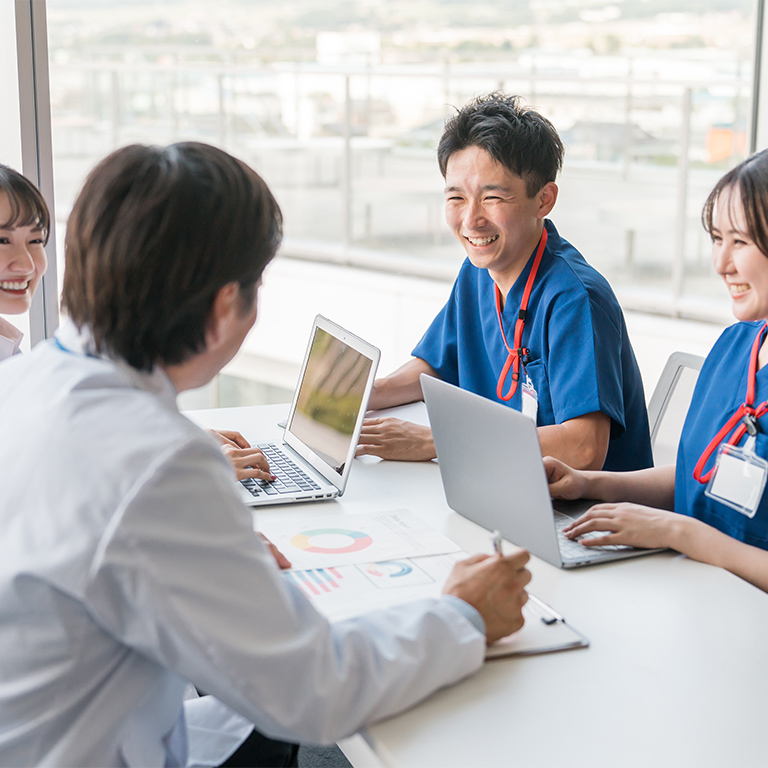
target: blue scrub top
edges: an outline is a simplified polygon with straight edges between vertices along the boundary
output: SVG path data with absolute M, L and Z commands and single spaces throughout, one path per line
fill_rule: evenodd
M 612 418 L 611 437 L 604 470 L 632 470 L 653 466 L 643 385 L 619 304 L 607 281 L 565 240 L 560 237 L 551 221 L 545 220 L 548 239 L 529 302 L 522 344 L 530 349 L 530 362 L 525 366 L 538 395 L 538 426 L 551 425 L 598 411 Z M 450 298 L 411 354 L 426 361 L 443 380 L 498 402 L 497 381 L 508 355 L 499 328 L 495 305 L 494 283 L 487 270 L 476 268 L 466 259 L 454 284 Z M 508 293 L 502 314 L 506 337 L 511 345 L 521 299 L 533 260 L 533 253 L 525 268 Z M 522 385 L 506 405 L 522 411 Z M 503 388 L 508 391 L 509 377 Z
M 715 435 L 745 400 L 747 385 L 749 361 L 752 345 L 763 323 L 763 321 L 737 324 L 726 329 L 717 341 L 702 367 L 684 426 L 678 451 L 675 484 L 675 511 L 696 518 L 741 541 L 768 550 L 768 494 L 764 493 L 756 514 L 751 519 L 728 506 L 705 495 L 706 486 L 693 478 L 693 471 L 699 459 Z M 755 452 L 768 460 L 768 413 L 759 420 L 759 430 L 756 440 Z M 768 365 L 757 372 L 755 406 L 768 399 Z M 714 464 L 714 455 L 704 468 L 706 473 Z M 746 441 L 746 434 L 739 443 L 743 446 Z

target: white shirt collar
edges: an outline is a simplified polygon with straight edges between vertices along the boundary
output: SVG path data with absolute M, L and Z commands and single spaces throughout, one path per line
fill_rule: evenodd
M 0 317 L 0 361 L 5 359 L 19 352 L 20 345 L 23 338 L 23 333 L 9 322 Z
M 55 334 L 58 344 L 66 351 L 76 354 L 108 360 L 114 364 L 129 377 L 135 386 L 155 395 L 168 406 L 177 409 L 176 402 L 177 392 L 171 381 L 163 369 L 156 365 L 151 372 L 145 372 L 139 371 L 120 358 L 106 354 L 97 352 L 90 330 L 84 326 L 80 331 L 68 317 L 62 317 L 61 323 Z

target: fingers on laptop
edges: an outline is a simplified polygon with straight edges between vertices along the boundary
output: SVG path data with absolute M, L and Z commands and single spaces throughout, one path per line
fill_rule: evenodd
M 590 547 L 616 543 L 613 539 L 620 533 L 621 527 L 618 520 L 613 517 L 611 508 L 616 505 L 601 504 L 591 508 L 572 523 L 563 529 L 563 533 L 570 539 L 577 539 L 596 532 L 601 532 L 605 534 L 601 536 L 592 536 L 580 539 L 581 544 Z
M 573 539 L 597 532 L 605 534 L 580 538 L 580 543 L 589 547 L 620 544 L 648 548 L 667 547 L 666 539 L 669 526 L 676 520 L 671 512 L 630 503 L 602 503 L 594 506 L 563 530 L 565 535 Z
M 236 448 L 226 445 L 221 448 L 236 471 L 236 475 L 238 480 L 249 478 L 259 479 L 269 481 L 274 480 L 275 476 L 270 471 L 269 463 L 261 450 L 257 448 Z
M 573 469 L 562 461 L 549 456 L 544 456 L 543 461 L 548 483 L 550 495 L 554 498 L 573 500 L 584 497 L 586 490 L 586 481 L 582 473 Z
M 241 433 L 233 430 L 226 430 L 208 429 L 207 432 L 213 436 L 223 445 L 227 445 L 238 448 L 249 448 L 250 444 Z

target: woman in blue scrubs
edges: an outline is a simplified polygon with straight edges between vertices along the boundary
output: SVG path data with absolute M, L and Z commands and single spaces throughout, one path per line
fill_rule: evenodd
M 739 322 L 725 330 L 709 354 L 701 370 L 681 438 L 676 466 L 656 467 L 631 473 L 577 471 L 554 459 L 545 459 L 552 497 L 565 499 L 592 498 L 603 500 L 565 530 L 573 540 L 589 532 L 606 532 L 600 536 L 580 540 L 586 546 L 624 544 L 642 547 L 669 547 L 697 560 L 718 565 L 768 591 L 768 499 L 764 488 L 768 470 L 768 291 L 768 149 L 747 159 L 720 180 L 706 201 L 701 219 L 712 238 L 714 265 L 731 296 L 733 313 Z

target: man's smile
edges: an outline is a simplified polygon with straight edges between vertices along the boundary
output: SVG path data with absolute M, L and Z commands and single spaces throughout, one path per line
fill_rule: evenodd
M 474 246 L 484 246 L 488 245 L 493 242 L 499 238 L 498 234 L 488 237 L 475 237 L 465 236 L 465 238 L 468 242 Z

